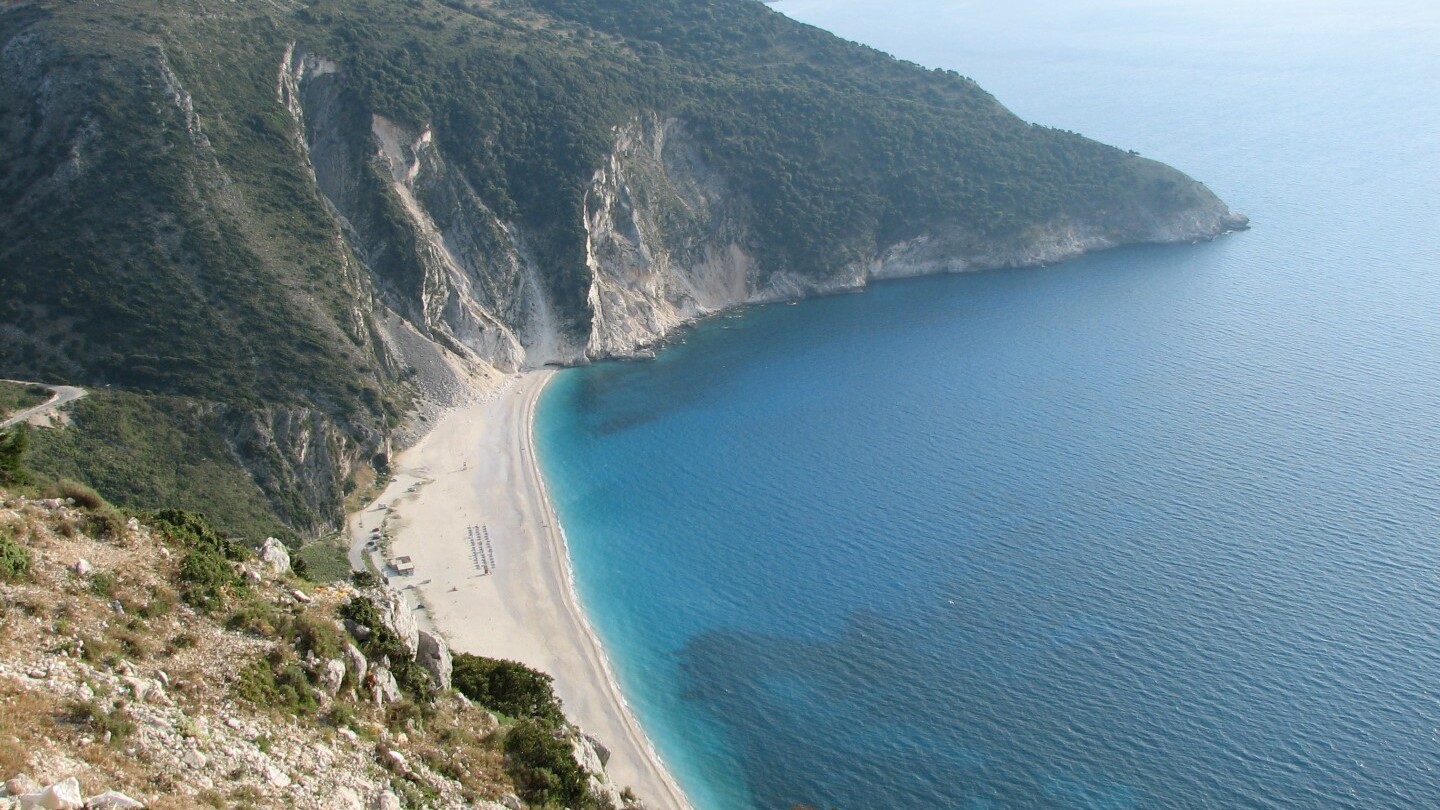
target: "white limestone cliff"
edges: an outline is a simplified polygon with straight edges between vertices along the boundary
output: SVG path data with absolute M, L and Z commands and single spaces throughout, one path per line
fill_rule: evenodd
M 643 356 L 676 330 L 702 317 L 741 304 L 798 298 L 855 289 L 878 279 L 1052 263 L 1121 244 L 1180 242 L 1211 238 L 1245 224 L 1197 182 L 1194 207 L 1180 211 L 1152 212 L 1138 204 L 1123 212 L 1098 211 L 1085 219 L 1060 218 L 1004 238 L 989 237 L 961 223 L 932 225 L 926 233 L 879 247 L 872 256 L 816 277 L 773 272 L 758 263 L 752 208 L 744 196 L 706 163 L 682 121 L 652 113 L 639 115 L 614 130 L 612 150 L 591 178 L 582 203 L 587 288 L 582 313 L 560 313 L 555 303 L 552 268 L 538 267 L 527 248 L 524 229 L 493 212 L 442 152 L 440 132 L 411 130 L 380 116 L 342 108 L 343 67 L 292 45 L 282 60 L 276 95 L 294 117 L 317 184 L 371 280 L 385 344 L 409 367 L 445 367 L 420 387 L 443 387 L 444 379 L 476 369 L 486 374 L 554 363 L 571 364 L 609 357 Z M 406 250 L 396 251 L 397 234 L 377 231 L 397 226 L 375 213 L 384 206 L 402 212 Z M 366 192 L 368 171 L 383 182 L 382 199 Z M 354 131 L 358 119 L 368 122 L 368 131 Z

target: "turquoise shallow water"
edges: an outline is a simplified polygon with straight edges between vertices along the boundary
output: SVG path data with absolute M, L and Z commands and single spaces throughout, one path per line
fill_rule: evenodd
M 845 808 L 1054 807 L 1440 807 L 1440 91 L 1440 12 L 1426 4 L 1121 2 L 1008 4 L 783 0 L 784 12 L 914 60 L 971 75 L 1026 118 L 1073 129 L 1181 166 L 1253 218 L 1255 230 L 1199 246 L 1122 249 L 1057 267 L 885 283 L 863 294 L 752 309 L 705 323 L 653 362 L 600 365 L 561 373 L 543 399 L 537 427 L 543 466 L 573 550 L 579 589 L 639 716 L 701 810 L 783 809 L 798 801 Z

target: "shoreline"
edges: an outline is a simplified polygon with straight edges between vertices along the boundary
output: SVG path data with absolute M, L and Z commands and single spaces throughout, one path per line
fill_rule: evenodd
M 391 586 L 409 592 L 420 604 L 417 618 L 443 635 L 455 651 L 516 660 L 552 675 L 567 718 L 603 743 L 612 753 L 605 771 L 617 789 L 632 788 L 651 810 L 693 810 L 625 700 L 603 645 L 580 604 L 567 542 L 558 520 L 535 451 L 534 422 L 539 399 L 556 370 L 542 369 L 507 375 L 473 402 L 448 410 L 423 439 L 393 459 L 394 478 L 373 504 L 348 517 L 352 542 L 362 542 L 377 525 L 391 538 L 389 556 L 411 556 L 416 570 L 412 576 L 391 576 Z

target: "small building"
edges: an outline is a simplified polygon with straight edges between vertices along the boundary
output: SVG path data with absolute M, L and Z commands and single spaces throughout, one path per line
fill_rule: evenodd
M 402 575 L 409 576 L 414 574 L 414 564 L 409 556 L 400 556 L 392 559 L 391 564 L 398 574 Z

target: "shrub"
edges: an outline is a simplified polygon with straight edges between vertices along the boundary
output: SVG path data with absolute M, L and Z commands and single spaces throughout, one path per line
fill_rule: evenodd
M 376 606 L 370 599 L 358 595 L 342 606 L 337 611 L 342 618 L 369 629 L 370 633 L 369 637 L 360 642 L 361 649 L 372 659 L 378 659 L 384 656 L 390 657 L 392 662 L 409 657 L 408 651 L 401 640 L 382 619 Z
M 182 597 L 186 602 L 202 610 L 213 611 L 222 608 L 226 594 L 244 587 L 243 579 L 231 568 L 230 562 L 244 559 L 246 551 L 236 543 L 219 535 L 204 516 L 182 510 L 169 509 L 151 515 L 150 523 L 172 542 L 186 548 L 187 552 L 180 565 L 179 578 L 183 584 Z
M 368 571 L 358 571 L 351 574 L 351 581 L 357 588 L 370 588 L 378 585 L 378 580 L 374 574 Z
M 95 595 L 104 598 L 110 598 L 114 595 L 117 582 L 114 574 L 109 572 L 101 571 L 96 571 L 91 576 L 90 588 Z
M 188 548 L 208 548 L 230 561 L 240 561 L 249 556 L 244 548 L 230 539 L 220 536 L 204 515 L 177 509 L 166 509 L 150 515 L 150 523 L 172 541 Z
M 343 647 L 343 638 L 332 622 L 312 617 L 309 613 L 303 613 L 293 619 L 288 628 L 288 634 L 293 637 L 296 650 L 299 654 L 312 653 L 321 660 L 328 660 L 336 658 L 340 655 Z
M 529 804 L 537 806 L 597 807 L 598 803 L 588 790 L 586 774 L 574 758 L 570 743 L 540 722 L 526 719 L 519 722 L 507 732 L 503 746 L 507 759 L 507 767 L 523 799 Z
M 0 484 L 24 484 L 28 479 L 24 467 L 24 458 L 29 446 L 29 437 L 27 428 L 23 425 L 18 425 L 6 431 L 0 431 Z
M 180 565 L 179 576 L 182 583 L 182 598 L 189 604 L 203 610 L 212 611 L 222 607 L 226 593 L 242 586 L 244 581 L 234 572 L 225 558 L 208 549 L 197 549 L 187 553 Z
M 94 700 L 73 701 L 69 708 L 69 719 L 74 722 L 88 725 L 99 734 L 109 733 L 111 745 L 117 744 L 134 731 L 135 723 L 122 704 L 108 711 L 103 708 Z
M 235 689 L 236 694 L 259 707 L 273 710 L 283 715 L 294 716 L 313 714 L 318 708 L 318 702 L 309 676 L 294 657 L 276 649 L 268 657 L 253 662 L 242 671 Z
M 20 579 L 28 575 L 30 567 L 30 557 L 28 549 L 15 540 L 8 529 L 0 528 L 0 581 L 11 581 Z
M 123 537 L 126 527 L 126 518 L 121 512 L 113 507 L 107 505 L 102 508 L 91 511 L 88 515 L 89 524 L 88 531 L 92 537 L 116 539 Z
M 139 608 L 138 613 L 142 618 L 153 619 L 167 615 L 174 609 L 176 601 L 176 593 L 167 586 L 159 585 L 151 589 L 148 600 Z
M 357 640 L 363 652 L 372 660 L 388 658 L 390 662 L 390 670 L 401 690 L 419 702 L 429 702 L 434 697 L 434 688 L 428 673 L 417 664 L 402 640 L 383 621 L 375 604 L 368 598 L 362 596 L 353 598 L 338 609 L 340 617 L 370 630 L 370 635 L 363 641 Z
M 452 683 L 457 690 L 473 701 L 494 711 L 514 717 L 538 720 L 551 728 L 556 728 L 565 722 L 560 701 L 553 692 L 551 676 L 514 661 L 494 659 L 458 652 L 453 655 Z
M 247 633 L 263 638 L 269 638 L 278 635 L 288 623 L 288 617 L 270 603 L 258 598 L 250 598 L 239 606 L 227 619 L 226 625 L 229 629 Z
M 69 478 L 63 478 L 55 485 L 60 497 L 72 499 L 76 505 L 89 510 L 98 510 L 110 506 L 101 495 L 92 488 Z

